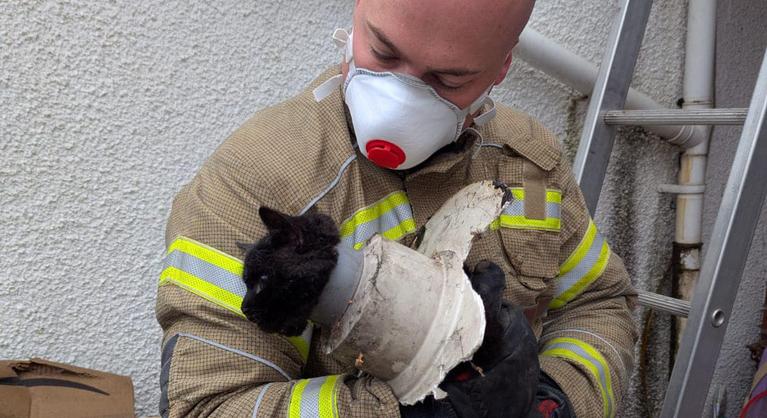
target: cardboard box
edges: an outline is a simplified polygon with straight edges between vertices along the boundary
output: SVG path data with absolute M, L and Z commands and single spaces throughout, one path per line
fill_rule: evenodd
M 132 380 L 128 377 L 34 358 L 28 361 L 20 360 L 0 361 L 0 418 L 71 418 L 94 417 L 134 418 L 134 401 Z

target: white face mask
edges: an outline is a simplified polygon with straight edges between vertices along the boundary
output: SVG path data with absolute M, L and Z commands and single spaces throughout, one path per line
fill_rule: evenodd
M 473 120 L 480 126 L 490 120 L 495 114 L 494 104 L 488 96 L 490 87 L 469 107 L 461 109 L 438 95 L 434 89 L 419 79 L 408 75 L 389 72 L 376 72 L 356 67 L 353 60 L 351 34 L 345 40 L 338 30 L 334 37 L 346 46 L 346 59 L 349 65 L 349 71 L 343 89 L 345 101 L 350 111 L 357 143 L 362 154 L 378 166 L 390 169 L 409 169 L 424 161 L 441 148 L 457 139 L 463 131 L 466 116 L 475 113 L 488 101 L 492 108 Z

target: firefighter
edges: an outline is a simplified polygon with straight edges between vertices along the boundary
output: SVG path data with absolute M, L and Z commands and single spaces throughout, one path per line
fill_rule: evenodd
M 343 55 L 341 64 L 325 71 L 298 96 L 258 112 L 223 143 L 175 198 L 166 231 L 167 254 L 158 289 L 156 314 L 163 331 L 160 410 L 163 417 L 209 416 L 290 417 L 502 416 L 506 413 L 534 417 L 613 417 L 626 390 L 636 336 L 631 313 L 636 296 L 620 257 L 614 254 L 590 217 L 580 191 L 556 138 L 531 116 L 490 100 L 490 90 L 504 80 L 512 60 L 512 49 L 529 18 L 535 0 L 357 0 L 351 33 L 337 32 Z M 499 372 L 455 382 L 448 398 L 402 408 L 386 383 L 355 371 L 354 362 L 320 352 L 321 330 L 310 325 L 297 337 L 264 332 L 242 313 L 244 243 L 256 242 L 268 233 L 258 214 L 263 205 L 294 216 L 316 211 L 330 216 L 338 226 L 342 244 L 359 250 L 374 233 L 410 246 L 417 231 L 451 195 L 466 185 L 481 180 L 499 180 L 510 187 L 514 200 L 486 233 L 476 239 L 466 264 L 500 269 L 505 277 L 504 308 L 498 319 L 504 344 L 534 347 L 507 353 L 496 361 Z M 537 379 L 515 377 L 513 364 L 540 364 Z M 513 396 L 520 391 L 532 396 Z

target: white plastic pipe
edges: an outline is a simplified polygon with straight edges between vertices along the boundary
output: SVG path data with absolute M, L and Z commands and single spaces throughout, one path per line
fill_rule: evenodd
M 352 265 L 337 267 L 320 299 L 320 304 L 336 305 L 315 308 L 311 318 L 322 323 L 328 333 L 322 343 L 326 353 L 333 352 L 341 358 L 357 358 L 357 367 L 388 383 L 401 404 L 412 405 L 431 393 L 440 398 L 446 395 L 437 387 L 448 371 L 472 356 L 482 343 L 485 327 L 483 300 L 473 289 L 463 267 L 474 237 L 484 232 L 501 213 L 508 202 L 507 190 L 487 180 L 466 186 L 446 201 L 425 225 L 421 242 L 416 250 L 375 235 L 361 251 L 361 257 L 348 256 L 338 260 Z
M 701 231 L 703 211 L 703 194 L 704 190 L 708 147 L 711 133 L 711 127 L 702 127 L 705 133 L 701 142 L 694 147 L 686 150 L 681 157 L 678 181 L 680 186 L 697 186 L 699 192 L 677 194 L 675 241 L 679 248 L 677 252 L 679 259 L 674 261 L 678 264 L 678 297 L 690 300 L 699 276 L 702 240 Z M 684 109 L 704 109 L 713 107 L 715 59 L 716 0 L 689 0 L 683 89 Z M 680 342 L 686 320 L 678 320 L 677 325 L 678 342 Z
M 520 36 L 519 42 L 513 51 L 516 56 L 560 81 L 584 94 L 590 94 L 596 81 L 598 70 L 597 66 L 530 28 L 526 28 Z M 689 149 L 705 139 L 705 129 L 700 126 L 651 126 L 645 128 L 673 143 Z M 643 93 L 630 89 L 627 97 L 626 108 L 633 110 L 663 109 L 665 108 Z

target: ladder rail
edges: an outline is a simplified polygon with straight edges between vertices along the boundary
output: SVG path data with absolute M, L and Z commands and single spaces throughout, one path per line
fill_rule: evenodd
M 647 23 L 653 0 L 625 0 L 612 29 L 608 41 L 609 46 L 600 65 L 598 76 L 591 97 L 578 150 L 573 166 L 574 175 L 581 188 L 590 213 L 594 215 L 611 154 L 616 128 L 604 123 L 603 116 L 605 111 L 623 109 Z
M 708 386 L 701 383 L 711 381 L 750 248 L 767 192 L 764 182 L 767 172 L 767 54 L 766 50 L 747 116 L 719 210 L 700 275 L 692 300 L 692 307 L 665 397 L 661 418 L 702 416 L 708 393 Z

